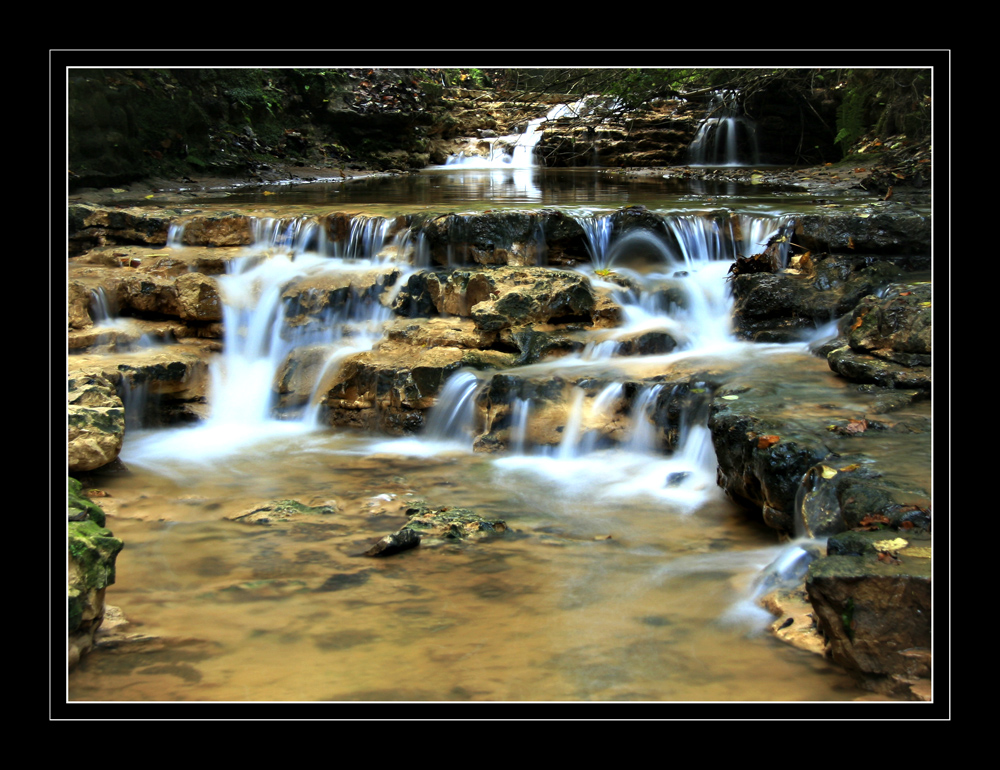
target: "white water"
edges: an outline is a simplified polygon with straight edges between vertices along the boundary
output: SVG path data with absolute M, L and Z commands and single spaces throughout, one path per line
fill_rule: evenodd
M 734 92 L 720 92 L 713 100 L 709 108 L 708 115 L 701 123 L 694 139 L 689 149 L 692 165 L 723 166 L 744 166 L 757 164 L 759 160 L 755 124 L 738 110 Z
M 625 314 L 621 327 L 598 334 L 581 353 L 505 372 L 512 375 L 573 377 L 594 367 L 619 364 L 625 369 L 640 360 L 655 360 L 668 370 L 670 364 L 688 357 L 710 355 L 726 358 L 746 355 L 750 344 L 734 339 L 731 329 L 732 304 L 726 275 L 736 252 L 761 251 L 769 238 L 787 226 L 786 221 L 753 216 L 740 218 L 741 240 L 733 238 L 732 225 L 699 216 L 668 217 L 666 234 L 637 229 L 615 238 L 610 217 L 585 216 L 578 219 L 584 225 L 593 266 L 587 272 L 595 284 L 618 289 L 617 298 Z M 533 445 L 530 440 L 532 420 L 541 408 L 529 399 L 513 398 L 507 455 L 493 461 L 503 483 L 516 484 L 530 476 L 543 481 L 563 500 L 622 500 L 653 497 L 677 512 L 690 513 L 722 495 L 716 483 L 717 462 L 707 426 L 693 415 L 682 417 L 677 449 L 665 457 L 649 415 L 662 387 L 650 384 L 633 400 L 626 437 L 616 448 L 599 447 L 598 432 L 587 428 L 611 420 L 622 392 L 623 382 L 613 382 L 590 398 L 580 386 L 571 389 L 561 440 L 555 445 Z M 455 376 L 443 392 L 431 414 L 428 438 L 467 441 L 482 427 L 475 424 L 473 402 L 485 379 L 468 371 Z M 657 330 L 669 333 L 679 344 L 674 353 L 652 357 L 617 357 L 619 342 L 630 335 Z M 630 277 L 642 288 L 630 293 L 609 282 L 601 284 L 601 276 L 593 271 L 603 267 Z M 664 286 L 680 287 L 686 299 L 681 308 L 662 301 Z M 642 249 L 643 273 L 630 268 L 636 249 Z
M 204 638 L 214 646 L 204 662 L 123 668 L 113 653 L 95 653 L 91 664 L 110 659 L 117 667 L 109 673 L 84 666 L 74 674 L 74 697 L 119 700 L 336 700 L 338 695 L 380 701 L 401 687 L 393 672 L 400 661 L 432 696 L 445 701 L 466 690 L 479 700 L 581 700 L 612 697 L 646 700 L 816 699 L 830 692 L 832 678 L 809 676 L 796 653 L 759 641 L 741 642 L 771 619 L 752 602 L 769 574 L 784 575 L 799 554 L 779 546 L 761 548 L 767 537 L 729 537 L 742 524 L 716 485 L 716 461 L 708 430 L 699 414 L 681 415 L 679 447 L 669 456 L 649 415 L 656 400 L 671 396 L 659 382 L 628 371 L 632 362 L 668 371 L 675 362 L 718 348 L 717 356 L 762 355 L 767 348 L 737 342 L 728 332 L 727 256 L 706 232 L 701 248 L 690 243 L 698 229 L 684 227 L 684 248 L 659 239 L 666 254 L 649 272 L 631 274 L 643 289 L 621 298 L 627 310 L 624 328 L 597 333 L 588 353 L 507 372 L 525 377 L 557 373 L 568 382 L 573 412 L 557 445 L 533 445 L 529 435 L 540 406 L 525 398 L 511 401 L 509 453 L 491 458 L 470 452 L 478 426 L 472 405 L 491 373 L 458 372 L 447 381 L 423 437 L 392 441 L 317 431 L 309 421 L 277 421 L 270 416 L 274 372 L 291 347 L 318 342 L 280 334 L 280 287 L 302 275 L 378 265 L 406 236 L 390 236 L 382 222 L 358 220 L 352 242 L 324 243 L 308 224 L 260 224 L 268 241 L 248 250 L 223 282 L 227 314 L 226 351 L 213 371 L 212 417 L 200 427 L 130 436 L 122 459 L 138 468 L 133 486 L 113 499 L 129 502 L 113 526 L 129 542 L 133 561 L 122 564 L 113 597 L 153 635 Z M 376 513 L 398 493 L 427 495 L 430 502 L 503 511 L 516 537 L 435 552 L 432 545 L 378 566 L 368 585 L 341 595 L 313 589 L 334 575 L 359 573 L 357 552 L 399 523 Z M 306 500 L 338 498 L 346 509 L 330 528 L 248 527 L 219 519 L 274 496 Z M 614 353 L 622 333 L 660 326 L 676 334 L 683 348 L 671 354 L 628 359 Z M 332 316 L 316 330 L 331 353 L 330 371 L 358 339 L 335 331 L 368 318 L 376 331 L 385 306 L 370 307 L 348 323 Z M 300 581 L 312 588 L 245 604 L 227 600 L 246 579 L 263 576 L 279 591 Z M 616 409 L 627 423 L 617 447 L 600 441 L 586 426 Z M 671 282 L 698 296 L 681 309 L 663 301 L 656 289 Z M 584 389 L 571 384 L 599 372 L 603 380 Z M 354 496 L 365 499 L 361 513 L 347 514 Z M 794 671 L 770 684 L 788 658 Z M 203 682 L 170 674 L 177 670 L 203 675 Z M 627 388 L 639 383 L 628 408 L 622 407 Z M 562 665 L 577 685 L 561 686 Z M 741 637 L 717 631 L 722 624 L 735 627 Z M 145 510 L 149 524 L 131 517 Z M 296 246 L 307 233 L 312 247 Z M 405 683 L 397 698 L 414 691 Z
M 588 110 L 592 96 L 574 103 L 558 105 L 549 110 L 545 116 L 531 120 L 526 125 L 522 133 L 486 139 L 490 146 L 487 156 L 458 154 L 447 159 L 446 166 L 473 169 L 529 169 L 535 167 L 535 149 L 542 138 L 544 126 L 546 122 L 569 116 L 576 116 Z
M 633 293 L 616 286 L 625 317 L 621 327 L 598 334 L 581 354 L 506 372 L 527 377 L 556 375 L 569 379 L 595 365 L 623 366 L 623 376 L 590 395 L 581 387 L 571 387 L 561 439 L 556 445 L 533 444 L 529 436 L 539 407 L 527 398 L 512 400 L 508 452 L 492 461 L 496 483 L 513 487 L 541 483 L 564 506 L 594 502 L 628 505 L 630 501 L 650 502 L 685 516 L 725 498 L 716 483 L 716 457 L 702 416 L 682 414 L 677 447 L 667 455 L 651 416 L 664 387 L 649 383 L 633 398 L 620 444 L 609 447 L 591 427 L 608 421 L 621 404 L 628 367 L 638 361 L 670 364 L 689 356 L 710 354 L 725 357 L 745 354 L 746 344 L 733 339 L 730 328 L 731 302 L 725 275 L 736 251 L 753 251 L 785 225 L 783 221 L 758 217 L 741 217 L 742 242 L 736 240 L 729 223 L 696 216 L 666 217 L 664 232 L 634 230 L 616 238 L 610 217 L 583 218 L 590 234 L 591 278 L 599 285 L 598 265 L 629 276 L 641 289 Z M 276 420 L 272 415 L 275 375 L 291 352 L 301 347 L 319 345 L 327 351 L 326 376 L 335 371 L 344 357 L 374 346 L 391 311 L 378 301 L 345 309 L 297 332 L 284 324 L 286 286 L 301 278 L 385 265 L 385 253 L 413 253 L 421 263 L 427 258 L 420 244 L 410 243 L 408 231 L 392 237 L 389 219 L 357 217 L 345 243 L 327 243 L 323 229 L 310 220 L 259 220 L 256 224 L 257 241 L 219 282 L 224 304 L 225 351 L 211 371 L 210 416 L 200 427 L 138 435 L 128 445 L 128 462 L 141 466 L 174 467 L 182 478 L 186 466 L 210 464 L 228 456 L 283 446 L 289 454 L 304 451 L 304 436 L 316 432 L 316 397 L 298 420 Z M 474 402 L 491 373 L 462 371 L 449 378 L 429 416 L 426 432 L 418 438 L 365 441 L 365 453 L 442 458 L 453 452 L 469 453 L 480 430 Z M 667 355 L 623 358 L 616 354 L 621 338 L 653 329 L 665 331 L 678 341 L 678 350 Z M 662 300 L 665 287 L 680 288 L 686 300 L 679 307 Z
M 229 272 L 217 280 L 223 304 L 224 343 L 222 356 L 211 366 L 208 398 L 211 408 L 208 418 L 197 427 L 141 434 L 129 443 L 129 461 L 139 466 L 175 461 L 185 464 L 209 462 L 245 451 L 249 447 L 309 434 L 319 428 L 319 389 L 346 356 L 368 350 L 381 338 L 384 325 L 392 316 L 390 302 L 413 269 L 409 264 L 398 265 L 403 271 L 384 301 L 353 295 L 345 306 L 336 308 L 296 329 L 285 323 L 287 302 L 282 293 L 296 280 L 339 274 L 354 274 L 390 265 L 391 257 L 412 252 L 412 260 L 426 260 L 423 243 L 411 243 L 407 232 L 391 240 L 392 219 L 358 216 L 353 221 L 346 241 L 329 243 L 322 225 L 311 218 L 260 218 L 253 221 L 254 243 L 229 265 Z M 276 394 L 274 388 L 276 374 L 294 350 L 316 346 L 323 348 L 325 358 L 309 399 L 298 420 L 276 419 L 272 413 Z

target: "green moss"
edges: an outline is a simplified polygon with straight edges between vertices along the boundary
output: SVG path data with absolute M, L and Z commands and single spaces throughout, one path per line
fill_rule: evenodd
M 68 511 L 70 519 L 82 513 L 86 513 L 87 519 L 102 528 L 106 522 L 105 514 L 101 507 L 84 496 L 81 482 L 69 477 L 68 492 Z

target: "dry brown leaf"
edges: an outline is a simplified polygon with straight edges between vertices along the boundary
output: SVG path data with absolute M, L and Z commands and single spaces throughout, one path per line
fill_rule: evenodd
M 776 435 L 764 435 L 759 437 L 757 445 L 757 449 L 765 449 L 780 441 L 780 437 Z

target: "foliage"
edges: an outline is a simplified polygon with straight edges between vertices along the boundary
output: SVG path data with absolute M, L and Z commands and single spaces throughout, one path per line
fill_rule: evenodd
M 835 73 L 837 82 L 835 89 L 841 92 L 841 101 L 838 109 L 836 142 L 840 144 L 845 156 L 849 154 L 852 146 L 864 136 L 872 134 L 874 139 L 883 140 L 891 136 L 904 135 L 910 140 L 917 141 L 927 138 L 930 133 L 931 83 L 929 70 L 920 69 L 892 69 L 880 70 L 858 69 Z

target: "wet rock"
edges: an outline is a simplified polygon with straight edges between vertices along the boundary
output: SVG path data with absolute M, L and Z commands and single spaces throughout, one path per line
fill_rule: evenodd
M 437 538 L 448 540 L 475 538 L 503 534 L 508 529 L 505 521 L 498 519 L 489 519 L 469 509 L 461 508 L 435 508 L 422 501 L 412 502 L 405 513 L 411 517 L 405 528 L 415 531 L 423 538 Z
M 865 352 L 909 366 L 929 366 L 931 362 L 932 342 L 932 285 L 928 282 L 895 285 L 881 297 L 869 296 L 864 298 L 853 311 L 848 325 L 847 340 L 854 350 Z
M 68 286 L 68 329 L 84 329 L 94 324 L 89 311 L 91 300 L 91 289 L 82 282 L 71 280 Z
M 222 321 L 222 304 L 219 294 L 217 285 L 214 279 L 199 273 L 186 273 L 177 277 L 174 282 L 174 287 L 177 299 L 178 315 L 181 319 L 202 322 Z
M 928 282 L 895 284 L 882 296 L 865 296 L 845 321 L 847 346 L 838 347 L 826 354 L 832 370 L 849 379 L 875 383 L 883 387 L 912 388 L 929 391 L 931 387 L 932 329 L 932 285 Z
M 543 264 L 545 243 L 543 231 L 546 213 L 505 210 L 475 214 L 451 214 L 440 216 L 421 225 L 420 231 L 425 238 L 434 263 L 443 265 L 464 264 L 529 266 Z
M 930 259 L 928 245 L 931 241 L 931 219 L 914 212 L 873 213 L 867 216 L 859 216 L 853 213 L 830 212 L 821 215 L 810 214 L 799 217 L 796 222 L 794 241 L 814 253 L 827 252 L 837 252 L 844 253 L 849 249 L 862 253 L 885 255 L 903 255 L 906 269 L 917 270 L 930 269 Z
M 767 424 L 755 416 L 741 412 L 751 408 L 742 397 L 735 408 L 731 402 L 713 401 L 708 422 L 719 463 L 718 482 L 728 495 L 740 504 L 760 510 L 771 510 L 768 524 L 787 523 L 795 511 L 796 498 L 803 475 L 827 456 L 828 451 L 825 446 L 807 439 L 781 435 L 784 431 L 776 426 Z M 776 436 L 779 441 L 760 440 Z
M 122 307 L 141 313 L 171 316 L 186 320 L 205 322 L 219 321 L 222 317 L 222 305 L 214 279 L 199 273 L 189 273 L 174 279 L 130 271 L 118 280 L 117 292 Z
M 186 246 L 245 246 L 253 243 L 252 220 L 249 216 L 233 213 L 205 215 L 178 221 L 184 226 L 180 242 Z
M 291 499 L 284 499 L 270 502 L 243 512 L 225 517 L 230 520 L 245 523 L 266 525 L 278 522 L 284 522 L 310 516 L 328 516 L 338 513 L 338 508 L 335 502 L 329 501 L 325 504 L 317 506 L 310 506 Z
M 830 536 L 861 525 L 867 518 L 882 517 L 897 516 L 900 506 L 896 498 L 903 492 L 880 478 L 877 473 L 855 463 L 850 463 L 848 458 L 838 457 L 809 469 L 804 475 L 796 497 L 795 510 L 797 531 L 814 538 Z
M 400 275 L 398 268 L 388 268 L 380 270 L 345 271 L 305 277 L 291 282 L 282 293 L 288 325 L 291 329 L 299 330 L 312 324 L 327 327 L 335 323 L 366 320 L 370 317 L 372 304 L 380 300 L 398 280 Z
M 810 564 L 806 587 L 820 629 L 829 641 L 829 654 L 833 661 L 856 674 L 863 686 L 888 695 L 918 699 L 917 691 L 930 675 L 931 613 L 931 568 L 930 549 L 922 550 L 908 542 L 893 557 L 880 559 L 877 551 L 858 556 L 848 555 L 831 555 Z M 867 533 L 872 536 L 873 546 L 886 539 L 884 533 Z
M 411 529 L 405 527 L 395 533 L 385 536 L 367 550 L 363 555 L 373 557 L 391 556 L 418 546 L 421 540 L 420 535 Z
M 897 364 L 880 357 L 857 352 L 846 346 L 831 351 L 827 357 L 831 370 L 848 379 L 856 382 L 873 383 L 885 388 L 916 389 L 926 392 L 931 391 L 932 381 L 931 367 L 927 366 L 908 366 Z
M 68 465 L 70 472 L 91 471 L 111 463 L 117 459 L 124 439 L 125 425 L 125 410 L 112 382 L 100 375 L 79 375 L 68 378 Z
M 396 435 L 419 429 L 424 423 L 424 412 L 433 405 L 442 386 L 449 375 L 461 368 L 467 351 L 453 347 L 417 348 L 391 340 L 385 340 L 373 350 L 346 358 L 336 373 L 323 399 L 329 421 L 334 425 L 380 429 Z
M 561 332 L 541 330 L 530 326 L 521 326 L 504 329 L 500 334 L 500 338 L 503 342 L 519 351 L 513 365 L 521 366 L 531 364 L 552 356 L 563 355 L 568 353 L 581 351 L 586 346 L 582 340 L 572 338 Z
M 891 261 L 874 259 L 858 255 L 839 255 L 821 254 L 810 257 L 798 267 L 775 272 L 736 275 L 731 282 L 734 299 L 734 323 L 736 331 L 744 337 L 758 341 L 792 341 L 801 337 L 802 332 L 812 330 L 851 311 L 862 298 L 887 286 L 902 275 L 901 269 Z
M 449 317 L 401 320 L 387 326 L 385 333 L 386 339 L 404 342 L 411 346 L 424 348 L 443 347 L 455 347 L 464 349 L 479 350 L 489 349 L 497 343 L 498 335 L 494 332 L 487 332 L 479 329 L 471 319 L 449 316 Z
M 169 213 L 147 211 L 140 208 L 111 208 L 82 204 L 70 204 L 68 214 L 70 255 L 79 254 L 96 245 L 104 245 L 110 243 L 137 243 L 153 245 L 162 245 L 166 243 L 168 229 L 173 217 Z
M 389 556 L 417 546 L 424 540 L 431 542 L 476 539 L 503 534 L 507 529 L 506 523 L 499 519 L 486 518 L 469 509 L 461 508 L 435 508 L 422 501 L 413 501 L 404 512 L 410 517 L 406 525 L 395 533 L 385 536 L 365 552 L 365 556 Z
M 808 597 L 803 587 L 794 589 L 779 589 L 762 597 L 759 604 L 777 617 L 769 626 L 769 630 L 776 638 L 798 649 L 821 655 L 825 654 L 826 643 L 819 631 L 812 605 L 808 601 Z
M 103 515 L 97 515 L 93 509 L 99 507 L 83 500 L 81 484 L 70 478 L 69 484 L 68 561 L 68 664 L 71 670 L 79 661 L 81 656 L 94 646 L 94 636 L 104 620 L 106 588 L 115 582 L 116 557 L 125 545 L 122 541 L 114 537 L 112 532 L 104 527 Z
M 544 268 L 517 268 L 505 267 L 487 271 L 455 270 L 447 274 L 430 272 L 417 282 L 411 279 L 407 289 L 414 302 L 432 305 L 437 313 L 471 317 L 479 329 L 487 332 L 534 323 L 591 323 L 595 304 L 595 295 L 586 277 L 580 274 Z

